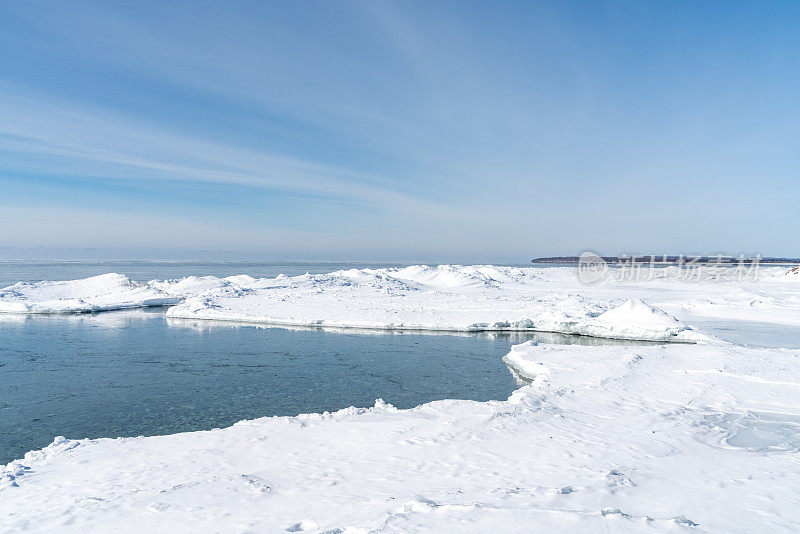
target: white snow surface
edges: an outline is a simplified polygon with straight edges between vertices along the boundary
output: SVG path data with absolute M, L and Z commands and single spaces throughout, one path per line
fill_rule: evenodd
M 591 285 L 579 284 L 572 268 L 523 269 L 491 266 L 416 266 L 403 269 L 368 269 L 270 279 L 198 277 L 139 284 L 112 274 L 83 281 L 18 284 L 0 291 L 0 310 L 25 301 L 23 312 L 75 310 L 72 299 L 108 309 L 167 299 L 183 300 L 166 313 L 173 318 L 237 320 L 268 324 L 448 330 L 551 330 L 597 336 L 701 343 L 595 346 L 524 343 L 513 346 L 504 361 L 521 385 L 507 401 L 444 400 L 401 411 L 379 400 L 372 408 L 350 408 L 336 412 L 243 421 L 225 429 L 142 438 L 92 439 L 56 438 L 50 446 L 0 468 L 0 532 L 418 532 L 649 532 L 655 530 L 706 532 L 796 532 L 800 514 L 800 350 L 740 347 L 713 339 L 686 325 L 696 319 L 721 318 L 800 326 L 800 283 L 784 269 L 764 268 L 758 281 L 689 281 L 665 270 L 648 282 L 605 281 Z
M 133 281 L 121 274 L 111 273 L 90 278 L 68 281 L 45 281 L 33 283 L 22 282 L 0 289 L 0 313 L 35 314 L 82 313 L 176 304 L 179 300 L 147 284 Z
M 443 400 L 400 411 L 378 400 L 373 408 L 350 408 L 336 412 L 244 421 L 226 429 L 142 438 L 75 440 L 59 437 L 48 447 L 5 466 L 0 483 L 0 531 L 5 532 L 283 532 L 649 532 L 654 530 L 709 532 L 792 532 L 800 522 L 800 353 L 794 350 L 741 348 L 724 344 L 620 346 L 537 345 L 531 342 L 515 346 L 506 359 L 520 377 L 533 380 L 505 401 L 482 402 Z
M 665 341 L 702 341 L 707 338 L 691 326 L 693 320 L 721 318 L 800 326 L 800 277 L 782 267 L 762 267 L 758 281 L 688 280 L 672 268 L 658 269 L 651 281 L 621 282 L 612 277 L 593 285 L 580 284 L 574 267 L 524 268 L 485 265 L 472 266 L 444 265 L 433 267 L 421 265 L 403 268 L 356 269 L 288 277 L 256 278 L 246 275 L 223 278 L 211 276 L 134 283 L 123 275 L 111 274 L 65 282 L 19 283 L 0 290 L 0 312 L 24 314 L 85 312 L 180 303 L 167 311 L 168 317 L 176 318 L 238 321 L 287 326 L 456 331 L 504 331 L 536 330 L 614 338 Z
M 574 267 L 524 268 L 483 265 L 479 266 L 440 265 L 379 269 L 354 269 L 330 273 L 260 279 L 246 277 L 219 279 L 216 287 L 189 297 L 181 304 L 170 309 L 166 315 L 178 318 L 242 321 L 278 325 L 420 330 L 469 331 L 535 330 L 625 339 L 698 342 L 707 338 L 689 326 L 693 319 L 722 318 L 800 325 L 800 285 L 795 277 L 786 275 L 786 268 L 763 268 L 758 281 L 689 280 L 670 269 L 662 269 L 649 281 L 626 282 L 610 278 L 598 284 L 586 285 L 579 282 Z
M 205 292 L 187 299 L 167 312 L 168 317 L 179 318 L 242 321 L 289 326 L 313 326 L 339 328 L 426 330 L 435 331 L 508 331 L 533 330 L 629 339 L 684 341 L 700 341 L 706 338 L 686 325 L 640 301 L 626 303 L 621 297 L 588 299 L 570 288 L 553 286 L 540 269 L 487 266 L 459 266 L 443 265 L 438 267 L 416 266 L 399 269 L 355 269 L 325 274 L 263 279 L 221 280 L 219 284 Z M 624 308 L 614 313 L 609 312 L 620 304 Z M 170 288 L 160 285 L 160 289 L 169 292 Z

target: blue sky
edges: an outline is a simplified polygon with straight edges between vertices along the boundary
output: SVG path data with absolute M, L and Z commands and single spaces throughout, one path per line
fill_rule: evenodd
M 171 2 L 6 2 L 0 3 L 0 247 L 0 257 L 43 246 L 69 256 L 86 247 L 98 255 L 191 256 L 198 248 L 253 258 L 474 261 L 525 261 L 537 255 L 575 255 L 588 248 L 605 253 L 756 253 L 800 257 L 800 105 L 799 3 L 795 2 Z

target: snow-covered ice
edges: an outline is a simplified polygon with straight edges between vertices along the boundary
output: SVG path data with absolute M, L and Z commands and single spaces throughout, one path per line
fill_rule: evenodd
M 568 268 L 526 269 L 489 266 L 416 266 L 403 269 L 366 269 L 271 279 L 197 277 L 144 284 L 107 280 L 117 297 L 94 296 L 97 303 L 150 302 L 143 295 L 183 300 L 166 313 L 172 318 L 236 320 L 270 324 L 449 330 L 538 329 L 614 338 L 700 342 L 602 346 L 521 343 L 503 359 L 521 386 L 507 401 L 443 400 L 400 411 L 379 400 L 372 408 L 351 408 L 337 412 L 243 421 L 225 429 L 143 438 L 78 440 L 59 437 L 50 445 L 2 468 L 0 479 L 0 531 L 76 532 L 137 531 L 314 532 L 592 532 L 601 531 L 794 532 L 800 520 L 800 350 L 747 348 L 719 341 L 691 327 L 692 320 L 718 317 L 800 326 L 800 282 L 783 268 L 764 268 L 759 281 L 687 281 L 664 270 L 652 280 L 636 282 L 610 280 L 583 286 Z M 53 310 L 59 298 L 87 300 L 78 282 L 10 286 L 0 294 L 3 310 L 18 302 Z
M 112 273 L 84 279 L 68 281 L 47 281 L 32 283 L 19 283 L 0 289 L 0 313 L 37 314 L 82 313 L 175 304 L 180 300 L 147 284 L 133 281 L 121 274 Z
M 535 330 L 613 338 L 682 341 L 702 341 L 705 337 L 690 326 L 695 319 L 724 318 L 800 326 L 800 278 L 780 267 L 763 267 L 758 281 L 716 280 L 688 280 L 670 268 L 660 269 L 651 280 L 635 282 L 618 281 L 612 277 L 594 285 L 581 284 L 573 267 L 533 268 L 443 265 L 435 267 L 417 265 L 404 268 L 353 269 L 324 274 L 255 278 L 245 275 L 220 278 L 211 276 L 137 282 L 115 274 L 64 282 L 19 283 L 0 290 L 0 313 L 55 313 L 92 311 L 180 303 L 167 311 L 168 318 L 240 321 L 289 326 L 315 326 L 341 328 L 467 331 L 498 331 Z
M 486 266 L 414 266 L 401 269 L 367 269 L 340 271 L 329 274 L 242 280 L 239 284 L 229 280 L 170 309 L 167 317 L 181 318 L 244 321 L 278 325 L 443 331 L 510 331 L 533 330 L 627 339 L 686 341 L 699 341 L 705 338 L 690 327 L 640 301 L 626 302 L 621 294 L 600 298 L 586 298 L 568 284 L 555 285 L 545 277 L 541 269 Z
M 57 438 L 52 445 L 6 466 L 0 491 L 0 531 L 27 530 L 45 532 L 137 531 L 316 532 L 530 532 L 617 532 L 691 529 L 700 532 L 792 532 L 800 522 L 800 480 L 797 456 L 800 446 L 800 353 L 781 349 L 749 349 L 722 344 L 638 346 L 557 346 L 528 343 L 514 347 L 507 359 L 521 377 L 533 380 L 505 401 L 485 402 L 443 400 L 400 411 L 378 400 L 374 408 L 351 408 L 337 412 L 244 421 L 226 429 L 144 438 L 77 440 Z
M 616 338 L 682 341 L 700 341 L 705 337 L 688 326 L 694 318 L 725 317 L 746 320 L 800 325 L 800 285 L 782 268 L 763 268 L 759 281 L 691 281 L 665 268 L 652 280 L 633 283 L 609 279 L 599 284 L 585 285 L 578 281 L 575 269 L 570 267 L 534 268 L 441 265 L 437 267 L 415 266 L 405 268 L 347 270 L 324 274 L 262 279 L 223 280 L 219 286 L 190 297 L 167 312 L 170 317 L 256 322 L 280 325 L 425 330 L 470 331 L 535 330 Z

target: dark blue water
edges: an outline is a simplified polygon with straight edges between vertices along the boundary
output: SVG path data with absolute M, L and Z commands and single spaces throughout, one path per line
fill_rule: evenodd
M 0 465 L 50 443 L 57 434 L 73 438 L 154 435 L 227 426 L 242 419 L 334 410 L 350 406 L 371 406 L 377 397 L 403 408 L 438 399 L 451 398 L 482 400 L 507 398 L 517 385 L 501 360 L 512 344 L 528 339 L 555 342 L 598 343 L 588 338 L 548 334 L 514 335 L 449 335 L 334 332 L 311 329 L 290 330 L 274 328 L 166 319 L 162 308 L 65 316 L 0 316 Z

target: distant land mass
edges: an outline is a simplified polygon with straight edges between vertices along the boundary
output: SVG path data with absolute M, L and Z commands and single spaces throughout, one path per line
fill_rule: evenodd
M 800 264 L 800 258 L 752 257 L 726 256 L 696 256 L 686 255 L 680 256 L 658 255 L 622 255 L 618 256 L 600 256 L 608 264 L 626 264 L 635 263 L 668 265 L 689 264 L 718 264 L 722 265 L 743 263 L 748 264 L 753 263 L 783 265 L 793 265 Z M 545 257 L 535 258 L 530 261 L 536 264 L 558 263 L 577 264 L 581 259 L 577 256 L 558 256 L 556 257 Z

